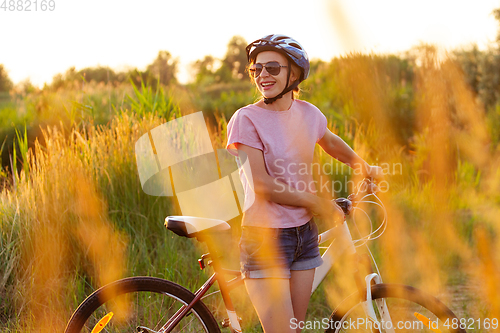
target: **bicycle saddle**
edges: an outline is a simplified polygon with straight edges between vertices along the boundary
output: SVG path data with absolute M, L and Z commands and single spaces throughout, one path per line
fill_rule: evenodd
M 231 228 L 229 224 L 223 220 L 186 216 L 168 216 L 165 220 L 165 225 L 167 229 L 171 231 L 180 236 L 189 238 L 198 237 L 200 233 L 204 233 L 203 234 L 212 232 L 229 230 Z

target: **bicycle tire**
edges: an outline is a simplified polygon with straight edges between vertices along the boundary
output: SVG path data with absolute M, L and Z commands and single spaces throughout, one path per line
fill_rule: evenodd
M 94 326 L 109 312 L 113 312 L 113 316 L 102 332 L 135 332 L 137 326 L 143 326 L 156 331 L 160 329 L 177 310 L 182 304 L 188 304 L 194 299 L 195 295 L 185 288 L 177 284 L 163 279 L 151 277 L 132 277 L 116 281 L 99 289 L 86 298 L 74 312 L 66 327 L 65 333 L 72 333 L 91 332 Z M 198 301 L 193 308 L 174 329 L 173 332 L 195 332 L 220 333 L 220 329 L 213 315 L 202 301 Z M 124 303 L 125 298 L 131 299 L 133 295 L 134 304 Z
M 372 286 L 372 300 L 377 317 L 379 321 L 378 327 L 367 319 L 365 313 L 362 308 L 360 295 L 357 292 L 344 301 L 342 306 L 337 308 L 332 314 L 325 332 L 330 333 L 353 332 L 378 332 L 377 328 L 388 328 L 392 327 L 396 333 L 404 332 L 421 333 L 428 332 L 430 333 L 437 332 L 432 330 L 416 317 L 414 314 L 416 312 L 430 319 L 432 328 L 437 328 L 443 333 L 466 333 L 465 329 L 459 327 L 460 322 L 456 316 L 446 305 L 436 298 L 415 288 L 409 286 L 393 284 L 377 284 Z M 385 299 L 392 320 L 391 324 L 382 324 L 380 319 L 375 300 Z

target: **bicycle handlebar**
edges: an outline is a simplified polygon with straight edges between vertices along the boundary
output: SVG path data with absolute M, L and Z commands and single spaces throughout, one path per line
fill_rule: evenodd
M 378 191 L 378 187 L 375 182 L 372 178 L 366 178 L 359 184 L 361 184 L 355 192 L 350 194 L 347 198 L 340 198 L 334 199 L 335 203 L 342 209 L 345 215 L 349 215 L 351 212 L 354 204 L 356 204 L 359 200 L 360 194 L 364 192 L 364 193 L 369 194 L 376 194 Z

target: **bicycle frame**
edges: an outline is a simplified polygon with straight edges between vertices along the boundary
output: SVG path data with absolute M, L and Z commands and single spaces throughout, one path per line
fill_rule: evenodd
M 320 244 L 332 239 L 332 241 L 322 256 L 323 263 L 320 267 L 316 268 L 312 290 L 312 294 L 326 276 L 336 261 L 343 255 L 354 255 L 357 253 L 353 240 L 346 222 L 341 225 L 333 228 L 319 235 L 318 240 Z M 374 322 L 378 322 L 373 306 L 371 294 L 371 284 L 381 283 L 381 277 L 376 273 L 372 273 L 367 275 L 364 280 L 365 284 L 360 280 L 359 271 L 353 271 L 355 281 L 357 285 L 360 295 L 366 288 L 365 300 L 363 306 L 366 315 Z M 391 322 L 390 315 L 385 300 L 376 300 L 376 304 L 379 312 L 382 316 L 384 322 Z M 387 333 L 394 333 L 393 329 L 387 329 Z
M 243 279 L 239 271 L 223 269 L 218 260 L 214 259 L 209 265 L 213 266 L 214 272 L 212 276 L 206 281 L 204 285 L 195 292 L 195 297 L 191 303 L 180 308 L 174 315 L 158 332 L 167 333 L 171 331 L 177 324 L 191 309 L 198 301 L 202 299 L 213 284 L 217 281 L 229 319 L 228 325 L 232 332 L 242 332 L 240 324 L 232 303 L 229 293 L 233 288 L 242 284 Z M 355 245 L 346 221 L 344 218 L 343 223 L 332 228 L 318 235 L 318 244 L 322 244 L 330 242 L 325 252 L 322 254 L 323 264 L 315 269 L 315 274 L 312 287 L 311 294 L 314 292 L 340 257 L 345 255 L 354 257 L 357 254 Z M 371 285 L 374 283 L 381 283 L 381 279 L 379 275 L 375 273 L 368 274 L 363 280 L 358 270 L 353 270 L 354 279 L 360 294 L 366 293 L 363 309 L 368 317 L 374 322 L 378 322 L 371 300 Z M 376 304 L 379 313 L 384 321 L 390 321 L 390 316 L 385 301 L 378 301 L 377 299 Z M 210 253 L 217 253 L 211 245 L 208 238 L 206 243 Z M 235 275 L 236 277 L 232 280 L 226 282 L 225 275 Z M 203 262 L 204 258 L 202 256 L 200 268 L 204 268 Z M 361 186 L 357 191 L 356 196 L 361 193 Z M 390 329 L 387 333 L 394 333 Z
M 311 294 L 313 293 L 326 276 L 334 264 L 338 259 L 346 251 L 347 254 L 355 254 L 356 252 L 350 232 L 345 221 L 344 223 L 324 232 L 318 236 L 318 243 L 321 244 L 333 239 L 326 251 L 322 254 L 323 264 L 316 268 Z
M 217 281 L 229 319 L 229 326 L 232 332 L 242 333 L 241 328 L 229 294 L 229 291 L 242 284 L 243 284 L 243 279 L 239 271 L 223 269 L 217 261 L 216 261 L 211 264 L 214 266 L 214 272 L 208 280 L 194 293 L 195 297 L 191 303 L 180 308 L 158 332 L 159 333 L 169 333 L 199 300 L 200 301 L 213 284 Z M 225 275 L 236 275 L 236 277 L 229 281 L 225 281 Z
M 243 279 L 239 271 L 223 269 L 217 259 L 210 264 L 214 267 L 214 272 L 210 278 L 195 293 L 195 297 L 191 303 L 180 308 L 174 315 L 158 332 L 167 333 L 171 331 L 177 324 L 207 292 L 213 284 L 217 281 L 229 319 L 229 325 L 231 332 L 242 333 L 240 324 L 232 303 L 229 293 L 234 288 L 243 284 Z M 318 237 L 318 243 L 321 244 L 331 241 L 325 252 L 322 254 L 323 263 L 320 267 L 316 268 L 314 280 L 311 293 L 313 293 L 326 276 L 336 261 L 343 255 L 356 255 L 356 250 L 353 240 L 346 222 L 345 222 L 322 233 Z M 377 321 L 371 300 L 370 288 L 367 289 L 365 312 L 372 320 Z M 366 277 L 367 285 L 369 287 L 374 279 L 379 284 L 381 279 L 375 272 Z M 386 305 L 376 303 L 379 308 L 379 313 L 387 313 L 384 319 L 390 319 Z M 229 281 L 224 278 L 228 275 L 235 275 L 236 277 Z M 364 290 L 366 286 L 358 284 L 358 289 Z

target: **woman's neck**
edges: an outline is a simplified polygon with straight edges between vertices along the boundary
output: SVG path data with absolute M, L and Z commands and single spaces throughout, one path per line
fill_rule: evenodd
M 265 104 L 263 100 L 262 100 L 258 102 L 258 106 L 271 111 L 285 111 L 289 110 L 292 105 L 293 101 L 293 92 L 290 92 L 284 95 L 279 99 L 270 104 Z

